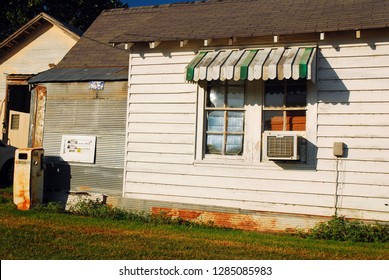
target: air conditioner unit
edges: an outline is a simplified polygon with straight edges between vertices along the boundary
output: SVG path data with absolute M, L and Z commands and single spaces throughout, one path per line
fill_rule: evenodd
M 292 131 L 268 131 L 264 133 L 264 156 L 269 160 L 274 160 L 272 161 L 281 160 L 300 160 L 299 146 L 300 140 L 300 136 Z

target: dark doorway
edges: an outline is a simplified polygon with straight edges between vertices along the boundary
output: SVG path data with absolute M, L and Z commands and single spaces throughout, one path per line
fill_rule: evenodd
M 9 85 L 8 88 L 9 89 L 8 96 L 8 110 L 12 110 L 27 113 L 31 112 L 30 111 L 30 102 L 31 94 L 28 85 Z
M 7 96 L 6 109 L 4 118 L 3 123 L 3 140 L 6 142 L 10 142 L 10 138 L 14 137 L 19 137 L 18 135 L 10 135 L 12 128 L 14 134 L 15 131 L 28 135 L 28 130 L 24 131 L 26 128 L 22 126 L 21 122 L 19 127 L 19 122 L 25 121 L 30 113 L 30 105 L 31 93 L 28 84 L 16 84 L 16 85 L 11 82 L 9 82 L 7 86 Z M 23 131 L 17 131 L 22 129 Z

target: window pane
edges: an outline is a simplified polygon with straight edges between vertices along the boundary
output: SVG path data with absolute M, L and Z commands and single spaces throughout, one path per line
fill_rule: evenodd
M 266 84 L 265 95 L 265 106 L 268 107 L 281 107 L 283 106 L 284 94 L 284 86 L 283 82 L 278 81 L 278 83 L 272 82 L 274 83 L 268 83 Z
M 305 131 L 306 127 L 306 111 L 288 111 L 287 114 L 287 122 L 288 122 L 287 126 L 287 130 L 296 131 Z
M 306 105 L 306 89 L 305 84 L 300 84 L 296 83 L 294 84 L 288 85 L 287 89 L 286 106 L 287 107 L 305 107 Z
M 228 88 L 227 101 L 227 107 L 232 108 L 243 108 L 244 104 L 244 87 L 241 87 L 231 86 Z
M 244 113 L 242 112 L 228 112 L 228 125 L 227 131 L 230 132 L 243 132 L 244 117 Z
M 222 111 L 210 111 L 212 112 L 208 112 L 208 116 L 207 129 L 208 132 L 223 132 L 224 130 L 224 112 Z
M 265 111 L 264 116 L 264 128 L 265 130 L 269 130 L 282 131 L 283 129 L 283 112 L 281 111 Z
M 227 135 L 226 154 L 229 155 L 240 155 L 243 149 L 243 135 Z
M 216 85 L 218 86 L 212 86 L 210 89 L 207 100 L 207 107 L 212 107 L 223 108 L 224 106 L 224 97 L 225 87 L 220 85 Z
M 206 142 L 207 140 L 207 153 L 214 154 L 222 154 L 223 144 L 223 135 L 216 135 L 208 134 L 207 137 Z

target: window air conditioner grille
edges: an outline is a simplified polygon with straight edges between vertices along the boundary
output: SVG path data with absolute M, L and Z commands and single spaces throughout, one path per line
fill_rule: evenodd
M 299 152 L 300 148 L 300 136 L 294 132 L 286 131 L 266 131 L 264 134 L 264 154 L 265 159 L 272 160 L 300 160 L 300 156 Z
M 283 158 L 291 158 L 295 156 L 294 151 L 294 145 L 295 137 L 293 136 L 285 136 L 281 137 L 273 136 L 268 136 L 267 139 L 267 154 L 270 159 L 270 157 Z

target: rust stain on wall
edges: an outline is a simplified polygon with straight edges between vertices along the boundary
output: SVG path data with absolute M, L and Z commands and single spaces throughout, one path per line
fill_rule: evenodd
M 283 231 L 283 227 L 278 222 L 277 218 L 273 217 L 274 218 L 267 217 L 265 218 L 258 216 L 248 214 L 228 213 L 205 211 L 190 210 L 169 208 L 151 207 L 151 213 L 155 215 L 162 215 L 173 218 L 181 218 L 189 221 L 201 223 L 211 223 L 216 226 L 229 228 L 246 230 L 253 231 Z
M 32 135 L 32 147 L 42 147 L 43 145 L 43 136 L 44 120 L 46 104 L 47 95 L 47 91 L 46 87 L 41 86 L 37 86 L 36 89 L 36 97 L 35 112 L 34 127 L 34 131 Z

